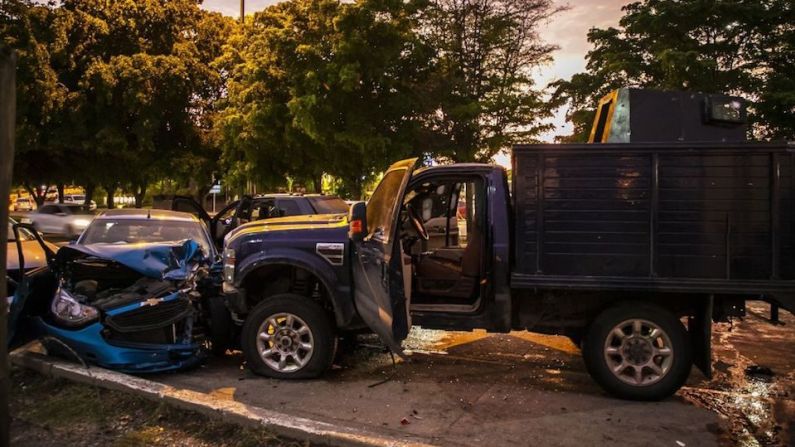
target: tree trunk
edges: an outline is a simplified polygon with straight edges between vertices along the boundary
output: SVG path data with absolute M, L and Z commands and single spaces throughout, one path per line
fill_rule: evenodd
M 85 198 L 84 205 L 89 206 L 91 205 L 91 202 L 96 186 L 94 183 L 88 183 L 84 186 Z
M 0 209 L 0 220 L 5 226 L 8 221 L 8 207 L 6 201 L 9 196 L 14 155 L 16 100 L 16 80 L 15 76 L 16 54 L 0 48 L 0 196 L 4 202 Z M 8 342 L 7 337 L 8 311 L 5 297 L 7 288 L 6 279 L 6 271 L 7 251 L 7 231 L 1 231 L 0 236 L 0 247 L 4 247 L 0 252 L 0 290 L 3 294 L 0 300 L 0 446 L 6 446 L 10 444 L 10 422 L 9 405 L 10 373 L 7 348 Z
M 23 185 L 25 189 L 33 199 L 37 206 L 37 208 L 41 206 L 44 202 L 46 198 L 46 189 L 42 191 L 41 186 L 33 186 L 26 182 Z
M 118 187 L 115 185 L 103 185 L 107 193 L 106 200 L 106 204 L 109 210 L 115 208 L 114 198 L 115 196 L 115 191 Z
M 144 198 L 147 190 L 147 186 L 146 182 L 138 185 L 137 184 L 134 188 L 135 208 L 142 208 Z
M 58 197 L 58 203 L 63 204 L 64 202 L 64 194 L 65 186 L 63 183 L 59 183 L 56 185 Z
M 324 174 L 320 173 L 313 179 L 314 188 L 314 192 L 318 194 L 320 194 L 324 191 L 322 191 L 322 185 L 323 175 Z
M 363 200 L 363 186 L 360 178 L 358 177 L 351 177 L 345 181 L 345 186 L 351 196 L 351 200 Z

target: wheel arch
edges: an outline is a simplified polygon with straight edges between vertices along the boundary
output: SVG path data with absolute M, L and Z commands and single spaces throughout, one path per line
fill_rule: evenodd
M 337 274 L 325 260 L 310 256 L 298 250 L 287 250 L 280 253 L 272 253 L 241 265 L 235 282 L 246 291 L 246 301 L 249 309 L 268 296 L 286 292 L 299 293 L 319 300 L 333 316 L 337 326 L 341 328 L 349 326 L 355 315 L 348 282 Z M 318 290 L 313 287 L 314 283 L 318 285 Z M 298 285 L 300 290 L 294 290 Z

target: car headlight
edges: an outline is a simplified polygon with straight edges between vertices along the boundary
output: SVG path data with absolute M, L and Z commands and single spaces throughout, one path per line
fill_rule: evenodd
M 72 223 L 77 227 L 86 227 L 90 224 L 90 220 L 84 219 L 77 219 Z
M 226 248 L 223 253 L 223 281 L 232 284 L 234 281 L 236 260 L 235 253 L 234 249 Z
M 51 312 L 57 321 L 68 326 L 79 326 L 98 319 L 98 312 L 96 308 L 86 305 L 80 303 L 67 291 L 60 285 L 56 291 L 55 296 L 51 304 Z

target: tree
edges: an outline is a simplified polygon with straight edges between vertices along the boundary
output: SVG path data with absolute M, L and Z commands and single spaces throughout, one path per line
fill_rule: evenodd
M 555 7 L 550 0 L 432 0 L 424 16 L 422 30 L 428 45 L 435 50 L 435 75 L 427 96 L 435 100 L 436 113 L 430 117 L 428 146 L 437 156 L 459 162 L 468 161 L 490 161 L 495 154 L 517 141 L 527 142 L 547 128 L 541 120 L 549 115 L 544 106 L 543 92 L 534 86 L 532 71 L 551 60 L 551 54 L 557 47 L 543 42 L 538 35 L 538 27 L 562 9 Z
M 8 0 L 0 4 L 0 34 L 3 45 L 16 50 L 18 55 L 17 81 L 17 112 L 16 127 L 17 151 L 14 167 L 14 181 L 23 184 L 39 205 L 45 200 L 46 188 L 40 188 L 41 184 L 48 185 L 53 181 L 62 179 L 60 166 L 64 161 L 56 130 L 60 124 L 66 98 L 66 91 L 59 83 L 57 75 L 50 64 L 53 41 L 52 37 L 59 29 L 49 8 L 21 0 Z
M 567 105 L 576 132 L 563 140 L 584 141 L 595 112 L 594 107 L 599 98 L 611 90 L 620 87 L 632 87 L 737 94 L 752 100 L 751 112 L 757 135 L 762 138 L 792 137 L 795 130 L 792 111 L 795 101 L 792 79 L 794 6 L 789 0 L 642 0 L 625 6 L 618 28 L 592 29 L 587 36 L 594 48 L 587 55 L 587 71 L 554 83 L 553 107 Z
M 342 179 L 345 191 L 353 197 L 361 197 L 363 184 L 394 159 L 421 153 L 422 117 L 425 113 L 419 88 L 428 72 L 430 53 L 416 33 L 419 12 L 424 3 L 416 1 L 401 2 L 374 0 L 364 0 L 351 4 L 330 0 L 294 0 L 277 4 L 256 15 L 233 42 L 233 62 L 230 76 L 228 105 L 219 120 L 218 131 L 223 143 L 225 161 L 242 176 L 251 176 L 265 183 L 288 176 L 310 180 L 318 189 L 323 172 Z

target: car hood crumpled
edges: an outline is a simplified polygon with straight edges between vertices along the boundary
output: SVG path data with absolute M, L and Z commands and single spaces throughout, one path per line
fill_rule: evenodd
M 71 245 L 62 247 L 57 253 L 55 260 L 56 265 L 63 266 L 78 258 L 93 257 L 110 260 L 127 267 L 147 277 L 174 280 L 181 280 L 187 277 L 192 264 L 203 259 L 204 255 L 199 244 L 191 239 L 177 242 L 118 244 L 110 244 L 102 243 L 82 245 Z

